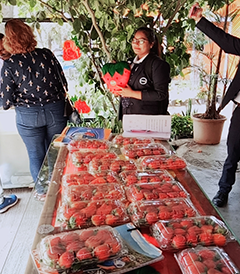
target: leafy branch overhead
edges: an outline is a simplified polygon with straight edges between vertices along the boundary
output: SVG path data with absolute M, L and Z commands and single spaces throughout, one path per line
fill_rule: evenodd
M 56 22 L 60 25 L 69 24 L 72 26 L 72 37 L 83 53 L 87 55 L 90 61 L 86 71 L 86 82 L 95 82 L 95 91 L 100 91 L 110 102 L 116 115 L 118 101 L 116 97 L 108 92 L 101 76 L 101 69 L 104 64 L 110 62 L 126 61 L 129 57 L 133 56 L 131 45 L 131 39 L 136 29 L 142 26 L 149 26 L 155 28 L 157 36 L 163 47 L 163 58 L 171 65 L 171 76 L 180 75 L 183 69 L 189 65 L 189 61 L 190 55 L 186 52 L 187 48 L 185 42 L 185 34 L 187 30 L 194 27 L 194 21 L 188 18 L 188 12 L 190 7 L 196 0 L 162 0 L 158 1 L 130 0 L 62 0 L 58 1 L 52 0 L 0 0 L 0 7 L 2 10 L 2 5 L 16 5 L 29 13 L 25 15 L 28 22 L 33 24 L 36 28 L 40 27 L 39 21 L 49 20 Z M 200 0 L 199 4 L 208 3 L 211 9 L 217 9 L 224 5 L 226 1 L 218 0 L 219 1 L 210 0 L 206 1 Z M 3 13 L 1 17 L 3 20 Z

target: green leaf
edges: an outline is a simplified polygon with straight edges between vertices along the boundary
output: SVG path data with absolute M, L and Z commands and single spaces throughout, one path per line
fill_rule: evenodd
M 16 4 L 17 6 L 17 1 L 15 0 L 8 0 L 8 1 L 10 4 L 15 6 Z
M 57 22 L 60 26 L 63 26 L 63 22 L 64 23 L 62 19 L 63 18 L 59 18 L 58 17 Z
M 81 22 L 79 18 L 76 18 L 73 23 L 73 28 L 76 33 L 78 33 L 80 31 L 81 27 Z
M 112 76 L 117 72 L 122 75 L 123 75 L 124 71 L 124 69 L 130 70 L 129 64 L 127 62 L 123 61 L 116 63 L 109 63 L 105 64 L 102 68 L 103 75 L 105 75 L 107 72 Z
M 29 3 L 31 8 L 35 7 L 36 3 L 37 3 L 36 0 L 30 0 Z

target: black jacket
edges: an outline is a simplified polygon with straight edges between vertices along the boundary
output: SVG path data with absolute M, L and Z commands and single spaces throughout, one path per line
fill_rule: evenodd
M 122 103 L 123 99 L 120 100 L 119 119 L 121 119 L 123 114 L 138 114 L 159 115 L 163 115 L 167 114 L 167 110 L 169 102 L 169 97 L 168 86 L 171 80 L 170 77 L 170 67 L 168 63 L 164 61 L 154 54 L 150 53 L 143 61 L 143 62 L 138 65 L 137 70 L 132 70 L 128 84 L 134 90 L 142 91 L 142 100 L 132 98 L 128 98 L 129 103 L 129 107 L 123 107 Z
M 200 21 L 196 25 L 198 29 L 199 29 L 210 38 L 224 50 L 224 52 L 240 56 L 240 39 L 225 32 L 221 29 L 217 27 L 212 23 L 207 20 L 206 18 L 202 17 Z M 240 74 L 239 65 L 238 63 L 238 68 L 235 75 L 233 80 L 228 88 L 226 93 L 223 99 L 221 104 L 221 108 L 223 108 L 228 104 L 231 99 L 233 101 L 240 89 Z

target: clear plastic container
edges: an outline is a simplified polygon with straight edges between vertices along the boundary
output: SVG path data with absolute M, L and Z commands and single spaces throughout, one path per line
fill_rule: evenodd
M 89 164 L 89 171 L 94 174 L 100 172 L 109 170 L 110 171 L 117 173 L 117 174 L 125 170 L 136 170 L 137 168 L 136 164 L 132 161 L 128 160 L 114 159 L 110 160 L 106 159 L 93 159 Z
M 120 235 L 113 229 L 109 225 L 96 228 L 91 228 L 56 234 L 47 236 L 41 240 L 37 247 L 35 254 L 37 253 L 42 269 L 46 271 L 62 273 L 64 271 L 71 271 L 81 270 L 82 267 L 93 263 L 99 263 L 109 259 L 113 259 L 119 256 L 124 252 L 127 252 L 124 247 Z
M 151 156 L 145 156 L 140 158 L 137 163 L 140 170 L 149 170 L 166 169 L 173 170 L 178 169 L 182 169 L 186 168 L 187 165 L 184 159 L 174 154 L 173 155 L 169 155 Z
M 216 247 L 208 247 L 196 246 L 198 247 L 185 249 L 175 254 L 174 255 L 180 267 L 183 274 L 199 274 L 203 273 L 212 274 L 222 274 L 220 273 L 229 274 L 235 274 L 239 273 L 239 271 L 229 256 L 222 248 Z
M 106 140 L 90 139 L 78 139 L 74 140 L 71 140 L 68 145 L 68 149 L 70 152 L 82 150 L 81 151 L 97 150 L 102 151 L 106 150 L 105 151 L 110 149 L 110 142 Z
M 189 198 L 190 194 L 181 186 L 181 184 L 176 181 L 170 181 L 168 182 L 157 182 L 147 183 L 135 184 L 125 188 L 127 199 L 131 202 L 133 202 L 143 200 L 154 200 L 158 199 L 179 198 Z
M 172 175 L 167 171 L 166 170 L 146 171 L 132 170 L 134 171 L 124 171 L 119 174 L 119 176 L 121 180 L 125 186 L 129 186 L 135 184 L 145 183 L 154 182 L 164 182 L 173 181 L 174 179 Z
M 126 159 L 130 159 L 135 160 L 139 158 L 144 156 L 159 155 L 164 155 L 168 153 L 168 151 L 162 144 L 158 143 L 153 143 L 149 144 L 136 144 L 126 145 L 121 148 L 121 151 L 123 155 L 124 155 Z
M 77 201 L 70 204 L 64 203 L 58 208 L 57 212 L 57 216 L 55 224 L 56 227 L 60 227 L 63 229 L 67 229 L 86 228 L 88 227 L 106 225 L 115 226 L 123 224 L 129 222 L 130 218 L 126 211 L 126 207 L 124 203 L 118 200 L 112 200 L 105 199 L 97 201 Z
M 193 217 L 198 215 L 197 211 L 193 205 L 188 199 L 184 198 L 180 198 L 176 199 L 153 200 L 147 201 L 149 200 L 133 202 L 128 206 L 128 213 L 133 223 L 138 227 L 149 226 L 155 223 L 160 220 L 166 220 L 184 218 Z
M 145 145 L 154 142 L 154 139 L 150 138 L 146 138 L 128 137 L 124 137 L 120 134 L 118 135 L 116 135 L 112 141 L 113 146 L 117 147 L 121 147 L 125 145 L 134 144 L 143 144 Z
M 126 200 L 126 197 L 124 189 L 121 185 L 117 184 L 98 184 L 94 185 L 88 184 L 90 185 L 73 185 L 63 189 L 62 194 L 62 200 L 68 203 L 69 204 L 79 201 L 88 201 L 105 199 Z
M 98 184 L 115 183 L 119 183 L 121 182 L 119 177 L 118 177 L 116 173 L 109 171 L 99 173 L 95 174 L 94 175 L 88 172 L 83 172 L 85 171 L 74 174 L 69 174 L 63 175 L 62 182 L 63 187 L 67 187 L 73 185 L 89 185 L 87 184 L 93 185 Z
M 158 222 L 152 225 L 151 230 L 152 234 L 157 240 L 161 249 L 166 250 L 174 250 L 191 247 L 199 245 L 207 246 L 212 245 L 223 246 L 235 239 L 231 233 L 227 228 L 225 224 L 220 220 L 213 216 L 200 216 L 198 217 L 188 218 L 186 219 L 158 221 Z
M 76 166 L 78 167 L 84 164 L 88 164 L 94 159 L 115 159 L 118 157 L 116 153 L 110 152 L 104 151 L 106 152 L 98 152 L 90 151 L 86 152 L 78 151 L 74 151 L 71 155 L 72 163 Z

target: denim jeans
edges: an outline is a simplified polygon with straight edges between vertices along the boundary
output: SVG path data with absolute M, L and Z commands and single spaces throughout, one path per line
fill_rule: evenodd
M 64 100 L 54 103 L 50 103 L 43 106 L 35 106 L 30 108 L 24 107 L 15 107 L 16 115 L 16 123 L 18 131 L 27 149 L 30 165 L 30 171 L 35 183 L 37 181 L 37 177 L 49 146 L 55 134 L 60 134 L 65 127 L 67 123 L 67 117 L 64 117 Z

